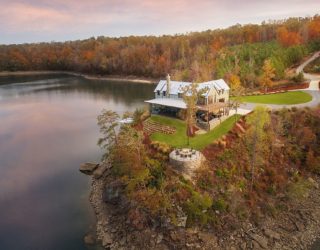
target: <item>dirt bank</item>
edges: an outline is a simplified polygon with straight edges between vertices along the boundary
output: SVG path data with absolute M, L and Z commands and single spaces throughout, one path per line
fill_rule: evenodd
M 153 84 L 157 82 L 158 81 L 157 79 L 145 78 L 140 78 L 132 76 L 120 76 L 114 75 L 110 76 L 96 75 L 92 75 L 74 72 L 66 71 L 16 71 L 12 72 L 6 71 L 2 71 L 1 73 L 0 71 L 0 76 L 19 76 L 34 75 L 38 75 L 59 74 L 66 74 L 70 75 L 83 77 L 90 80 L 97 80 L 110 81 L 129 82 L 142 83 Z

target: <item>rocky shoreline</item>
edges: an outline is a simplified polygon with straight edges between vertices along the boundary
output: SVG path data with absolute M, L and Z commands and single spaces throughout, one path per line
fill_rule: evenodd
M 308 179 L 313 186 L 308 195 L 304 200 L 291 206 L 289 211 L 283 212 L 274 217 L 266 217 L 261 219 L 258 224 L 253 225 L 250 221 L 244 221 L 242 222 L 226 219 L 227 223 L 214 231 L 205 231 L 198 228 L 189 229 L 182 227 L 175 227 L 162 224 L 161 227 L 153 225 L 147 228 L 137 228 L 133 229 L 130 225 L 134 224 L 139 225 L 139 221 L 132 221 L 126 216 L 128 211 L 123 206 L 104 202 L 104 192 L 109 184 L 111 179 L 108 175 L 109 170 L 105 173 L 103 178 L 92 177 L 90 200 L 97 218 L 96 231 L 96 241 L 106 249 L 227 249 L 231 250 L 258 249 L 310 249 L 312 245 L 320 235 L 320 194 L 319 190 L 320 178 Z

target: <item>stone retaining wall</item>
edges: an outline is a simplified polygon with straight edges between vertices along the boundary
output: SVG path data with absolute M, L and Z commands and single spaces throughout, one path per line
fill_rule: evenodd
M 175 170 L 179 172 L 186 178 L 191 179 L 195 170 L 200 167 L 203 162 L 205 159 L 202 153 L 198 151 L 186 148 L 182 149 L 177 149 L 171 152 L 169 156 L 169 161 L 172 166 Z

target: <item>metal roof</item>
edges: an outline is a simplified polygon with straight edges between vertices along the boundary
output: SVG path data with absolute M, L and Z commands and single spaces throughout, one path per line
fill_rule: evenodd
M 184 101 L 181 99 L 163 98 L 158 98 L 154 99 L 145 101 L 147 103 L 160 105 L 165 106 L 173 107 L 182 109 L 186 109 L 186 105 Z
M 182 88 L 191 84 L 191 82 L 172 81 L 170 81 L 170 82 L 170 94 L 175 94 L 182 93 Z M 165 80 L 160 80 L 156 88 L 155 88 L 154 92 L 161 91 L 167 91 L 167 81 Z
M 205 89 L 203 88 L 208 88 L 207 94 L 206 92 L 202 95 L 206 96 L 211 88 L 215 88 L 217 91 L 222 90 L 228 90 L 230 89 L 226 82 L 222 79 L 217 79 L 219 80 L 214 80 L 206 82 L 200 83 L 198 83 L 198 90 Z M 170 89 L 169 94 L 176 95 L 183 92 L 183 88 L 193 83 L 189 82 L 175 81 L 170 81 Z M 161 91 L 167 91 L 167 84 L 166 80 L 160 80 L 154 91 L 154 92 Z

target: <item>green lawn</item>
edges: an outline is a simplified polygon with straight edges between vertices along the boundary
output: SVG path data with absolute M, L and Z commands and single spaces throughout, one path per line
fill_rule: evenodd
M 165 117 L 163 116 L 154 115 L 149 118 L 157 122 L 177 128 L 175 134 L 168 135 L 158 132 L 151 135 L 151 139 L 155 141 L 159 141 L 164 142 L 174 147 L 180 148 L 187 146 L 186 125 L 184 121 L 178 119 Z M 190 138 L 190 147 L 201 150 L 211 143 L 225 134 L 232 128 L 236 120 L 237 120 L 242 116 L 238 115 L 237 116 L 233 116 L 227 119 L 214 129 L 207 133 Z
M 312 96 L 307 93 L 300 91 L 288 91 L 290 92 L 271 94 L 264 95 L 244 96 L 241 98 L 243 102 L 253 103 L 270 104 L 279 104 L 288 105 L 304 103 L 308 102 L 312 100 Z

